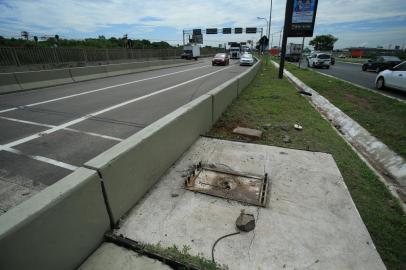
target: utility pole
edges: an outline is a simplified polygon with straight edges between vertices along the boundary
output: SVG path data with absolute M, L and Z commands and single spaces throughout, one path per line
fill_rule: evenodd
M 268 49 L 272 48 L 271 47 L 270 38 L 271 40 L 270 34 L 271 26 L 272 6 L 272 0 L 271 0 L 270 9 L 269 19 L 268 24 L 269 22 L 268 27 Z

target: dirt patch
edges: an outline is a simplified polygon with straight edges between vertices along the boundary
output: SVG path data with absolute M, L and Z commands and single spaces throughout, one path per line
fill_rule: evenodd
M 346 100 L 363 108 L 367 108 L 368 109 L 372 108 L 371 104 L 365 99 L 359 97 L 351 93 L 345 93 L 344 98 Z

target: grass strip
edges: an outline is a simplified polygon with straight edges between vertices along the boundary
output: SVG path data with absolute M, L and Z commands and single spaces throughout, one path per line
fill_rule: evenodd
M 406 160 L 406 103 L 398 101 L 358 87 L 346 82 L 336 79 L 324 76 L 309 69 L 300 69 L 293 64 L 287 63 L 286 68 L 307 85 L 315 90 L 367 130 L 374 136 L 380 140 L 392 150 L 401 156 Z

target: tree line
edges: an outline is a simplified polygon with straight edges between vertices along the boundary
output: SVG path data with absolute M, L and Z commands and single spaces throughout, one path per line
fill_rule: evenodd
M 52 37 L 48 37 L 44 39 L 39 40 L 37 36 L 35 36 L 31 39 L 28 38 L 28 36 L 20 38 L 6 38 L 0 35 L 0 47 L 53 47 L 76 48 L 122 48 L 145 49 L 161 49 L 176 48 L 176 46 L 173 46 L 168 43 L 164 41 L 154 42 L 144 39 L 129 39 L 126 35 L 122 38 L 110 37 L 112 38 L 107 38 L 103 36 L 99 36 L 98 38 L 87 38 L 82 40 L 70 39 L 65 39 L 61 38 L 57 35 Z

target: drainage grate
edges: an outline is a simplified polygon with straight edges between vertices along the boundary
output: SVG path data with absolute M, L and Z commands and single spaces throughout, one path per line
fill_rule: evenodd
M 258 206 L 265 207 L 266 203 L 266 198 L 269 184 L 267 173 L 263 176 L 257 176 L 244 174 L 233 171 L 228 171 L 216 168 L 202 166 L 200 162 L 190 174 L 185 181 L 185 188 L 191 191 L 197 192 L 246 203 Z

